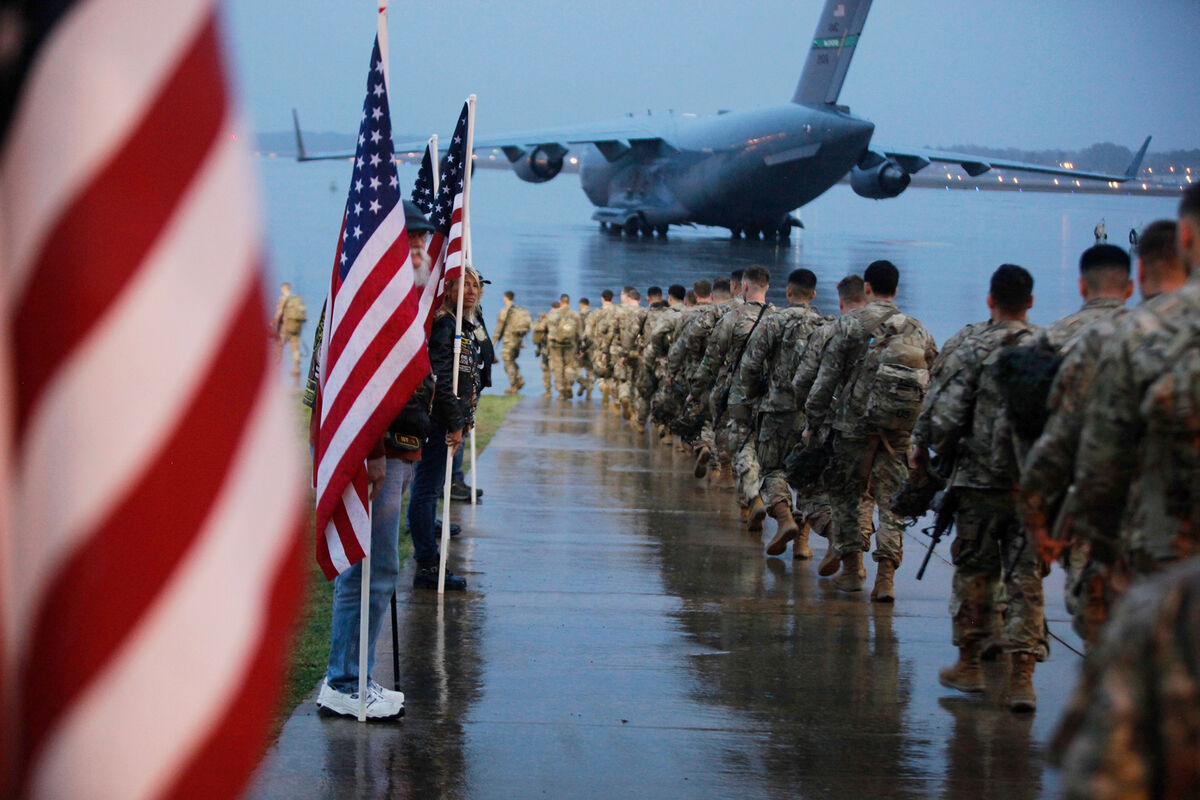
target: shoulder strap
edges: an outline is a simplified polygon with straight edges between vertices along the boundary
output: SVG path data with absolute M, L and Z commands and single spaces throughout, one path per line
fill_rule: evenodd
M 751 337 L 761 321 L 767 309 L 767 305 L 765 303 L 760 310 L 759 314 L 742 345 L 738 356 L 732 367 L 730 374 L 736 375 L 738 368 L 746 350 Z

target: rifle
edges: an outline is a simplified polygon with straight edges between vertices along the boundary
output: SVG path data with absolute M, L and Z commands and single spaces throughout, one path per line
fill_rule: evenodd
M 951 486 L 938 492 L 931 503 L 931 507 L 935 512 L 935 521 L 932 527 L 923 529 L 923 533 L 930 536 L 930 543 L 921 565 L 916 575 L 917 581 L 922 579 L 933 552 L 940 540 L 948 533 L 954 522 L 954 515 L 958 505 L 958 497 L 955 487 Z

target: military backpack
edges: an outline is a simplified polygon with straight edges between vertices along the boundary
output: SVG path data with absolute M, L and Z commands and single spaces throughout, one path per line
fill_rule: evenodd
M 871 427 L 883 430 L 911 430 L 919 414 L 930 380 L 925 358 L 925 335 L 920 323 L 913 318 L 896 311 L 879 323 L 866 344 L 848 390 L 844 393 L 852 410 Z
M 282 328 L 284 333 L 290 334 L 299 334 L 307 317 L 306 305 L 300 296 L 293 294 L 287 297 L 284 301 L 282 312 Z
M 563 310 L 558 313 L 552 323 L 552 333 L 551 340 L 557 342 L 569 342 L 576 339 L 578 335 L 578 317 L 572 312 L 568 310 Z

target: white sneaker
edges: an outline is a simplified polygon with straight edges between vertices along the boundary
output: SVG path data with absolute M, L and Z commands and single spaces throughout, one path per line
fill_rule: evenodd
M 373 679 L 369 679 L 368 685 L 369 691 L 373 692 L 378 695 L 403 707 L 404 703 L 405 697 L 403 692 L 387 689 Z
M 336 691 L 327 681 L 323 681 L 317 700 L 318 708 L 335 714 L 357 718 L 359 711 L 359 697 L 357 692 L 351 693 Z M 376 692 L 368 684 L 368 693 L 366 705 L 366 718 L 376 720 L 397 718 L 403 716 L 404 710 L 402 702 L 396 702 Z

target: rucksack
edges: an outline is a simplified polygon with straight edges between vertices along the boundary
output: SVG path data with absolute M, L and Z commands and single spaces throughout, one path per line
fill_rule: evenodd
M 530 331 L 532 324 L 532 318 L 528 310 L 524 308 L 514 306 L 510 311 L 509 317 L 506 317 L 506 322 L 513 333 L 519 336 L 523 336 Z
M 884 430 L 911 430 L 919 414 L 930 380 L 925 358 L 925 334 L 919 322 L 897 311 L 878 324 L 861 355 L 852 385 L 845 394 L 850 407 L 870 427 Z
M 553 323 L 553 334 L 552 339 L 556 341 L 569 341 L 576 338 L 578 327 L 578 319 L 575 314 L 569 311 L 562 311 L 556 317 Z
M 284 301 L 282 319 L 282 327 L 285 333 L 292 334 L 298 334 L 307 318 L 307 313 L 305 304 L 301 297 L 293 294 L 288 296 Z
M 1032 442 L 1040 436 L 1049 417 L 1048 398 L 1054 379 L 1063 360 L 1062 354 L 1040 344 L 1026 346 L 1011 345 L 1001 348 L 990 368 L 1013 429 L 1024 440 Z

